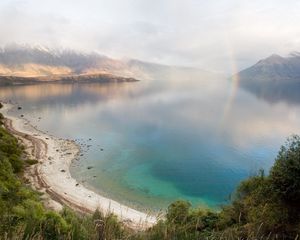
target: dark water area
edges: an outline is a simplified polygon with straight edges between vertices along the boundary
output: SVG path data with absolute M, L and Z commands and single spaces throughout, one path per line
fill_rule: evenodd
M 96 191 L 123 203 L 142 209 L 157 210 L 163 208 L 176 199 L 185 199 L 191 201 L 194 205 L 215 208 L 229 201 L 230 196 L 240 181 L 255 173 L 262 168 L 268 171 L 280 147 L 288 135 L 300 133 L 300 109 L 298 105 L 278 100 L 271 103 L 241 89 L 235 89 L 227 79 L 209 79 L 198 77 L 187 79 L 176 79 L 113 84 L 48 84 L 7 87 L 0 88 L 0 99 L 16 102 L 23 108 L 17 114 L 22 114 L 40 129 L 59 137 L 74 139 L 82 146 L 82 157 L 71 165 L 71 172 L 74 177 Z

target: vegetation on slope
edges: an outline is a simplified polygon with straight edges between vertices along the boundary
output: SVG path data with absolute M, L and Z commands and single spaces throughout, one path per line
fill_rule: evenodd
M 0 127 L 0 239 L 133 239 L 137 240 L 176 239 L 180 240 L 191 239 L 295 239 L 300 233 L 300 137 L 294 136 L 288 139 L 286 145 L 282 147 L 268 176 L 261 171 L 256 175 L 242 182 L 237 189 L 231 204 L 223 207 L 219 213 L 201 209 L 193 209 L 187 201 L 178 201 L 173 203 L 168 207 L 165 219 L 160 221 L 154 226 L 146 231 L 134 232 L 128 229 L 112 214 L 104 215 L 97 210 L 92 216 L 78 214 L 69 209 L 65 209 L 59 213 L 47 210 L 41 203 L 40 195 L 22 183 L 22 172 L 26 166 L 26 157 L 16 138 L 9 134 L 4 128 Z
M 181 201 L 174 203 L 169 206 L 165 221 L 161 221 L 144 235 L 144 239 L 232 239 L 294 239 L 299 237 L 300 231 L 300 136 L 292 136 L 287 141 L 286 145 L 281 147 L 274 165 L 270 170 L 270 174 L 267 177 L 262 170 L 256 175 L 240 183 L 237 189 L 233 200 L 231 204 L 223 207 L 221 211 L 217 213 L 207 211 L 191 209 L 189 202 Z
M 20 146 L 16 138 L 7 132 L 4 128 L 0 127 L 0 239 L 93 239 L 99 239 L 99 236 L 106 236 L 107 239 L 121 239 L 130 233 L 120 224 L 115 216 L 111 214 L 104 215 L 97 211 L 91 216 L 82 216 L 68 209 L 64 209 L 61 213 L 47 210 L 42 204 L 40 199 L 40 195 L 27 186 L 22 183 L 21 176 L 24 169 L 26 156 L 24 154 L 22 146 Z M 98 229 L 96 226 L 98 223 Z

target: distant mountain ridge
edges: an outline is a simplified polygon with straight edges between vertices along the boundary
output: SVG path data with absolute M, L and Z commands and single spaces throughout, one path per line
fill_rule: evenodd
M 271 81 L 273 82 L 278 80 L 280 81 L 284 80 L 289 81 L 300 81 L 300 53 L 296 52 L 287 57 L 282 57 L 278 55 L 274 54 L 267 58 L 259 61 L 254 65 L 238 73 L 238 75 L 241 81 L 267 81 Z
M 89 67 L 93 67 L 97 62 L 107 60 L 106 56 L 101 56 L 97 54 L 83 54 L 70 50 L 63 50 L 59 51 L 54 49 L 53 50 L 45 48 L 33 47 L 16 46 L 14 47 L 5 47 L 0 50 L 0 64 L 12 67 L 30 63 L 53 66 L 62 66 L 69 67 L 78 73 L 84 69 Z
M 12 47 L 5 47 L 0 50 L 0 75 L 26 77 L 36 77 L 54 75 L 66 75 L 93 74 L 107 73 L 117 75 L 121 75 L 125 77 L 131 77 L 139 74 L 130 72 L 130 71 L 123 62 L 109 58 L 105 56 L 95 53 L 90 53 L 86 54 L 70 50 L 58 50 L 38 47 L 20 46 L 14 46 Z
M 177 77 L 182 77 L 187 76 L 187 73 L 199 75 L 210 76 L 210 73 L 202 70 L 182 67 L 176 67 L 140 61 L 141 60 L 118 60 L 96 53 L 83 53 L 72 50 L 63 50 L 51 49 L 44 47 L 36 47 L 17 45 L 5 47 L 0 49 L 0 76 L 10 77 L 33 78 L 43 79 L 47 76 L 50 80 L 54 76 L 79 76 L 86 75 L 112 75 L 124 78 L 133 78 L 141 80 L 168 78 L 176 76 Z
M 282 57 L 278 55 L 274 54 L 267 58 L 259 61 L 254 65 L 240 72 L 236 76 L 239 78 L 241 87 L 251 92 L 259 97 L 261 97 L 271 102 L 275 102 L 280 100 L 284 100 L 290 102 L 300 102 L 300 52 L 294 52 L 287 57 Z

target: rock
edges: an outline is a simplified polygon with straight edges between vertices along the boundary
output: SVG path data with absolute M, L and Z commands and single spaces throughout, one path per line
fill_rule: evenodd
M 93 167 L 92 166 L 88 166 L 87 169 L 92 169 Z
M 63 170 L 62 168 L 61 172 L 65 172 L 64 168 Z
M 23 108 L 19 106 L 17 109 L 20 110 Z

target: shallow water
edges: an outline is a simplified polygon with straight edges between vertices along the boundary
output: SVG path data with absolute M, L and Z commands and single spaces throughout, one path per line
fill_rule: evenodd
M 160 81 L 143 81 L 131 83 L 111 84 L 49 84 L 0 88 L 0 99 L 18 102 L 22 107 L 18 114 L 22 114 L 41 129 L 59 137 L 74 139 L 82 146 L 83 156 L 72 164 L 71 171 L 72 175 L 92 189 L 121 202 L 140 209 L 158 210 L 165 207 L 171 202 L 177 199 L 186 199 L 197 205 L 215 208 L 229 200 L 232 192 L 240 181 L 255 173 L 261 168 L 268 170 L 272 164 L 280 146 L 290 134 L 299 133 L 300 127 L 300 110 L 299 106 L 277 101 L 273 104 L 263 101 L 240 89 L 235 92 L 230 82 L 224 79 L 203 79 L 200 77 L 192 79 L 175 79 Z

